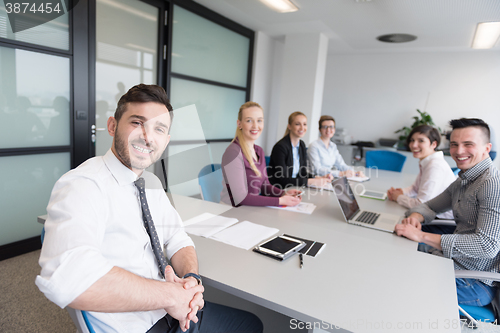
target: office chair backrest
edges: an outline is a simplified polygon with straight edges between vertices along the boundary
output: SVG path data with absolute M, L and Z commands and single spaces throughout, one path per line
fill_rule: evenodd
M 372 151 L 367 151 L 365 155 L 367 168 L 377 168 L 383 170 L 387 170 L 392 171 L 401 172 L 403 167 L 406 160 L 406 156 L 396 152 L 385 150 L 376 150 Z
M 497 152 L 495 151 L 490 151 L 490 152 L 489 154 L 491 159 L 494 160 L 496 158 Z
M 266 166 L 269 166 L 270 160 L 270 156 L 265 156 Z
M 222 189 L 222 183 L 223 177 L 222 175 L 221 164 L 209 164 L 201 169 L 198 175 L 198 181 L 200 186 L 202 198 L 204 200 L 219 203 L 220 201 L 220 196 Z

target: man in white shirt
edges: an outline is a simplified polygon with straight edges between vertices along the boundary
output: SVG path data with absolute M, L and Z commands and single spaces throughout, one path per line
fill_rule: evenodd
M 185 332 L 262 332 L 262 324 L 256 316 L 243 311 L 205 302 L 194 244 L 184 231 L 180 217 L 170 203 L 157 176 L 144 170 L 160 158 L 170 139 L 169 130 L 174 112 L 162 87 L 140 84 L 130 89 L 120 100 L 114 117 L 108 118 L 108 132 L 114 137 L 112 146 L 105 156 L 92 158 L 62 176 L 55 185 L 47 208 L 48 216 L 45 226 L 45 238 L 39 262 L 42 269 L 35 282 L 45 296 L 61 307 L 69 306 L 73 308 L 88 311 L 90 321 L 96 332 Z M 135 184 L 139 176 L 145 180 L 145 196 L 149 210 L 146 214 L 154 223 L 152 236 L 146 231 L 143 198 L 139 198 L 140 186 Z M 163 259 L 155 258 L 151 239 L 158 243 L 171 263 L 162 274 L 159 264 Z

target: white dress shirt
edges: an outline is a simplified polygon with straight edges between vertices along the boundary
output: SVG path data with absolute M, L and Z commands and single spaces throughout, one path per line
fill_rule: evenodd
M 448 163 L 444 159 L 443 151 L 437 151 L 420 161 L 419 162 L 420 171 L 414 183 L 409 187 L 403 189 L 403 195 L 398 196 L 397 203 L 408 208 L 412 208 L 432 199 L 443 192 L 456 178 Z M 453 214 L 451 210 L 437 215 L 437 217 L 444 219 L 453 219 Z
M 41 273 L 36 279 L 36 284 L 46 297 L 62 308 L 69 304 L 115 266 L 119 267 L 145 278 L 161 280 L 158 266 L 150 243 L 150 239 L 145 229 L 137 189 L 134 184 L 137 175 L 121 163 L 109 149 L 105 156 L 91 158 L 77 168 L 66 173 L 55 184 L 47 209 L 48 216 L 45 226 L 45 237 L 39 262 L 42 268 Z M 158 178 L 145 170 L 141 176 L 145 179 L 147 200 L 158 235 L 168 259 L 183 247 L 195 245 L 185 232 L 179 215 L 171 205 Z M 162 309 L 153 311 L 120 313 L 107 313 L 89 312 L 90 321 L 97 332 L 145 332 L 159 319 L 165 315 L 166 311 Z
M 296 146 L 291 145 L 292 147 L 293 167 L 292 174 L 292 178 L 296 178 L 297 175 L 300 169 L 300 157 L 299 152 L 300 140 L 299 140 Z
M 311 173 L 317 176 L 324 176 L 330 174 L 335 177 L 339 177 L 340 172 L 343 171 L 352 170 L 352 168 L 345 163 L 337 148 L 336 144 L 330 141 L 328 148 L 320 138 L 310 144 L 307 151 L 308 156 L 311 166 Z

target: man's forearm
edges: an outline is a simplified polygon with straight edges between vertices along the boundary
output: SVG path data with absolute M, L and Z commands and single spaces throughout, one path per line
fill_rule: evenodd
M 422 238 L 422 242 L 433 247 L 434 248 L 440 250 L 442 250 L 441 241 L 441 235 L 437 234 L 427 233 L 428 232 L 423 232 Z
M 193 246 L 189 246 L 181 249 L 174 254 L 171 258 L 171 263 L 177 275 L 182 278 L 185 274 L 189 273 L 193 273 L 198 274 L 199 271 L 198 266 L 198 262 L 196 252 Z
M 172 305 L 172 299 L 166 295 L 172 294 L 169 289 L 175 288 L 174 284 L 144 278 L 136 275 L 130 272 L 115 266 L 105 275 L 92 285 L 72 302 L 68 305 L 76 309 L 103 312 L 117 312 L 146 311 L 166 308 Z

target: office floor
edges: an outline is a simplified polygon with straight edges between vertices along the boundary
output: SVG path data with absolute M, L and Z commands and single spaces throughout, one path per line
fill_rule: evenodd
M 75 333 L 76 329 L 68 313 L 51 302 L 39 291 L 34 282 L 36 276 L 40 273 L 40 268 L 38 264 L 38 258 L 41 252 L 38 250 L 10 259 L 0 261 L 0 288 L 1 292 L 0 303 L 0 332 L 49 333 Z
M 76 333 L 76 328 L 68 313 L 51 302 L 39 291 L 34 282 L 40 271 L 38 261 L 40 250 L 9 259 L 0 261 L 0 332 L 47 333 Z M 291 332 L 298 333 L 303 331 L 290 329 L 290 318 L 227 294 L 211 289 L 205 293 L 206 299 L 233 306 L 254 312 L 264 321 L 265 333 L 286 333 Z
M 11 259 L 0 261 L 0 332 L 47 333 L 73 333 L 77 331 L 67 312 L 46 299 L 34 284 L 35 278 L 39 273 L 38 257 L 41 251 L 37 250 Z M 265 327 L 265 333 L 302 332 L 299 330 L 290 328 L 290 318 L 263 308 L 258 308 L 253 304 L 213 290 L 207 290 L 206 297 L 213 301 L 217 301 L 244 308 L 257 314 L 263 320 Z M 482 324 L 478 330 L 472 330 L 466 327 L 461 329 L 463 333 L 500 333 L 500 326 L 494 326 L 490 324 Z

